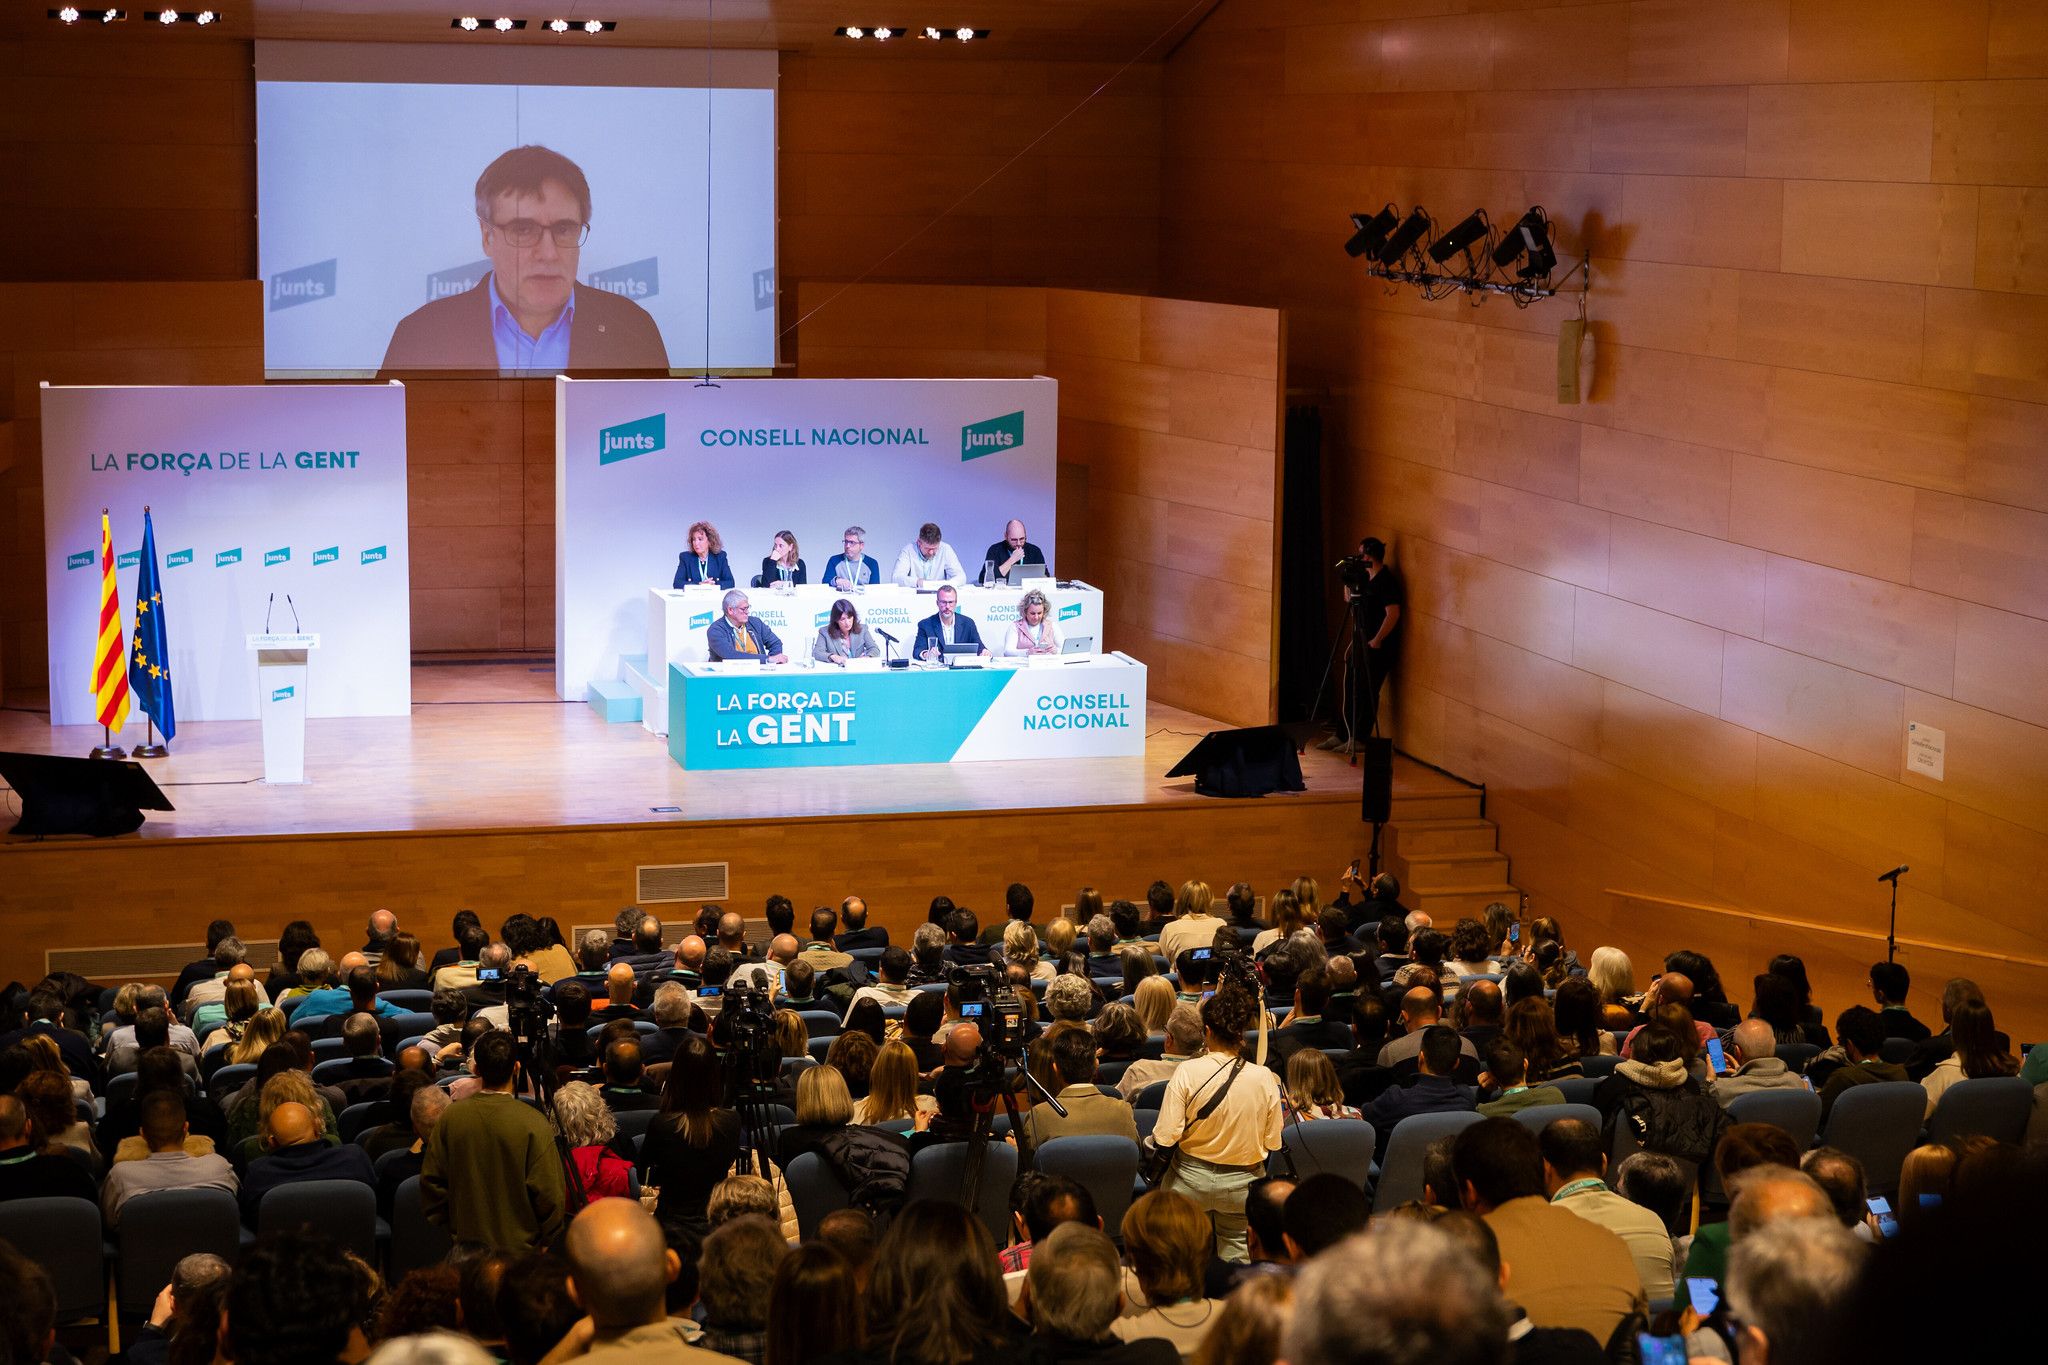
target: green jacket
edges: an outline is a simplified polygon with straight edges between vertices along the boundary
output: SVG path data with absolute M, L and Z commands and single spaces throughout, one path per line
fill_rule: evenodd
M 448 1106 L 425 1147 L 421 1179 L 422 1208 L 426 1218 L 447 1229 L 455 1240 L 476 1240 L 514 1253 L 555 1244 L 565 1227 L 565 1181 L 552 1127 L 544 1114 L 509 1094 L 483 1091 Z

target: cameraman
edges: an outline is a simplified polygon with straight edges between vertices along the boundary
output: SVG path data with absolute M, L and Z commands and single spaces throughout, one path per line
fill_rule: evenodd
M 927 1145 L 967 1140 L 973 1128 L 974 1108 L 970 1077 L 981 1052 L 982 1040 L 980 1027 L 971 1021 L 957 1024 L 946 1035 L 941 1050 L 941 1064 L 924 1078 L 938 1105 L 938 1111 L 927 1127 L 912 1137 L 913 1150 Z
M 1400 575 L 1385 563 L 1386 546 L 1378 538 L 1366 537 L 1360 541 L 1357 557 L 1341 563 L 1345 600 L 1354 617 L 1354 641 L 1346 662 L 1345 705 L 1337 733 L 1318 747 L 1355 753 L 1362 738 L 1376 733 L 1380 689 L 1398 665 L 1401 639 L 1400 626 L 1405 607 L 1405 590 Z

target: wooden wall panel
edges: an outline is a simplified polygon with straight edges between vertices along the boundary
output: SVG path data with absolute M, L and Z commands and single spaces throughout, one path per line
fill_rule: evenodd
M 1585 946 L 1613 941 L 1647 965 L 1683 942 L 1717 953 L 1738 982 L 1783 947 L 1805 952 L 1829 1011 L 1860 999 L 1883 906 L 1870 878 L 1900 861 L 1914 866 L 1901 917 L 1968 953 L 1911 952 L 1916 972 L 1965 971 L 2012 986 L 2022 973 L 1985 953 L 2042 950 L 2031 888 L 2048 871 L 2048 386 L 2048 19 L 2023 0 L 1762 0 L 1333 5 L 1326 0 L 1226 0 L 1168 61 L 1161 283 L 1170 293 L 1290 309 L 1290 384 L 1314 392 L 1346 458 L 1323 477 L 1329 534 L 1382 533 L 1409 581 L 1411 637 L 1392 707 L 1398 743 L 1488 785 L 1515 881 Z M 1595 369 L 1586 402 L 1556 403 L 1554 337 L 1576 300 L 1517 309 L 1385 291 L 1340 251 L 1346 212 L 1390 201 L 1452 223 L 1480 205 L 1500 224 L 1543 202 L 1568 252 L 1591 252 Z M 1235 137 L 1283 91 L 1312 89 L 1333 136 L 1294 120 L 1260 145 Z M 1906 720 L 1949 729 L 1945 779 L 1904 774 Z M 1582 50 L 1531 60 L 1529 44 L 1569 32 Z M 1304 187 L 1279 223 L 1264 199 L 1280 183 Z

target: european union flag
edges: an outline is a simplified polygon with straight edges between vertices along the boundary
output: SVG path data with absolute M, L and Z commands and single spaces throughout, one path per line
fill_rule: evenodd
M 157 555 L 149 512 L 145 508 L 145 523 L 135 596 L 135 616 L 128 672 L 131 692 L 139 709 L 149 716 L 164 739 L 174 738 L 176 727 L 172 680 L 168 664 L 167 627 L 164 614 Z

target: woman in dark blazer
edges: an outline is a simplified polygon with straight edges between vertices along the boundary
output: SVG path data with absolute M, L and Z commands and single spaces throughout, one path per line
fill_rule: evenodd
M 800 556 L 796 539 L 790 530 L 777 531 L 772 543 L 770 554 L 762 560 L 760 574 L 752 586 L 772 587 L 783 580 L 786 573 L 788 582 L 798 585 L 807 583 L 806 567 Z
M 679 556 L 679 564 L 672 586 L 677 589 L 696 584 L 713 584 L 729 590 L 735 586 L 721 538 L 715 527 L 706 521 L 697 521 L 690 526 L 687 537 L 689 548 Z

